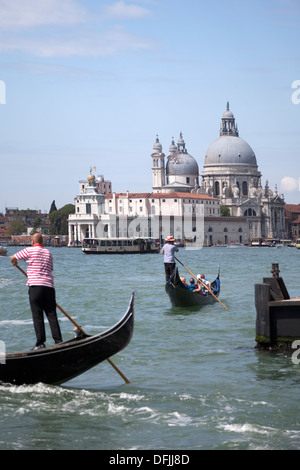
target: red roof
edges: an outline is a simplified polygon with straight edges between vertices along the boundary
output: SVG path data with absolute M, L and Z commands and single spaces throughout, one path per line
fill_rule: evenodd
M 132 199 L 135 198 L 144 198 L 148 197 L 151 193 L 112 193 L 114 194 L 111 193 L 107 194 L 106 195 L 106 199 L 112 199 L 114 195 L 116 198 L 123 197 L 127 197 Z
M 174 192 L 172 193 L 153 193 L 149 196 L 152 198 L 173 198 L 171 199 L 178 198 L 187 198 L 192 199 L 213 200 L 217 200 L 219 199 L 213 197 L 202 194 L 194 193 Z
M 213 197 L 202 194 L 193 193 L 173 192 L 171 193 L 114 193 L 114 194 L 116 198 L 123 197 L 127 197 L 132 199 L 135 198 L 149 198 L 156 199 L 165 198 L 163 199 L 170 198 L 172 199 L 177 198 L 184 198 L 206 200 L 217 200 L 219 199 Z M 113 198 L 113 194 L 111 192 L 110 194 L 106 194 L 106 198 L 108 199 L 112 199 Z
M 285 210 L 292 213 L 300 213 L 300 204 L 285 204 Z

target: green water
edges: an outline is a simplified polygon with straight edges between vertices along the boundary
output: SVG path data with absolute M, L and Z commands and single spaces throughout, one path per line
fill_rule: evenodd
M 159 255 L 101 256 L 85 256 L 80 249 L 53 248 L 57 301 L 88 333 L 93 334 L 113 326 L 125 313 L 132 291 L 136 291 L 134 336 L 128 347 L 112 359 L 131 382 L 127 385 L 107 361 L 60 387 L 40 384 L 33 386 L 19 386 L 0 385 L 0 449 L 86 449 L 111 450 L 184 449 L 189 450 L 212 449 L 300 449 L 300 419 L 298 399 L 300 380 L 300 366 L 293 363 L 289 352 L 258 351 L 255 347 L 255 324 L 254 285 L 270 274 L 271 264 L 277 262 L 291 296 L 299 296 L 299 271 L 300 251 L 293 248 L 205 248 L 196 252 L 180 249 L 178 257 L 195 275 L 203 271 L 208 279 L 213 280 L 220 264 L 222 281 L 220 300 L 227 306 L 228 310 L 218 303 L 200 310 L 172 308 L 164 289 L 163 257 Z M 11 265 L 9 257 L 0 259 L 0 297 L 1 301 L 0 340 L 5 342 L 7 353 L 31 348 L 35 341 L 29 306 L 25 277 Z M 64 340 L 73 336 L 73 324 L 59 312 L 60 322 Z M 47 325 L 47 345 L 53 342 Z M 10 248 L 10 255 L 18 250 Z

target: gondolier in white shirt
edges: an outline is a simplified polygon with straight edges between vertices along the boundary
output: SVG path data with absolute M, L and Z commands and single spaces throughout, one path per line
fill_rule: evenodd
M 29 290 L 29 299 L 36 336 L 36 344 L 33 349 L 45 348 L 46 335 L 45 331 L 44 316 L 44 311 L 48 319 L 53 339 L 56 344 L 62 342 L 62 337 L 56 311 L 56 304 L 54 282 L 52 271 L 53 271 L 53 259 L 50 251 L 43 247 L 43 239 L 41 234 L 35 233 L 31 239 L 32 246 L 21 250 L 11 257 L 11 262 L 14 266 L 18 266 L 18 261 L 21 260 L 28 262 L 27 274 Z
M 171 276 L 175 268 L 175 263 L 174 252 L 178 252 L 180 250 L 175 246 L 174 245 L 175 239 L 171 236 L 170 236 L 166 238 L 165 242 L 166 242 L 163 247 L 161 252 L 164 256 L 164 264 L 165 268 L 166 282 L 169 282 Z

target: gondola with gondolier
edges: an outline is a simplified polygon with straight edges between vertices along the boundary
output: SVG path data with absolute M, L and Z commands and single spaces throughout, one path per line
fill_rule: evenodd
M 127 383 L 130 383 L 109 358 L 124 349 L 129 343 L 133 335 L 134 319 L 134 293 L 133 293 L 126 312 L 123 317 L 117 324 L 108 330 L 96 335 L 87 335 L 77 324 L 80 333 L 76 337 L 53 346 L 39 349 L 15 353 L 6 354 L 4 363 L 0 363 L 0 383 L 7 383 L 17 385 L 42 383 L 54 385 L 58 385 L 68 381 L 83 373 L 107 359 Z
M 227 310 L 227 307 L 218 299 L 220 292 L 221 285 L 220 280 L 220 267 L 216 278 L 212 283 L 208 284 L 200 275 L 196 276 L 175 257 L 174 257 L 193 277 L 197 281 L 199 288 L 196 284 L 194 289 L 192 290 L 181 280 L 177 266 L 175 268 L 168 282 L 166 282 L 165 289 L 169 297 L 173 307 L 185 307 L 198 306 L 200 307 L 217 302 L 221 303 Z
M 29 295 L 37 341 L 35 346 L 32 350 L 18 353 L 7 354 L 0 366 L 0 382 L 19 385 L 26 384 L 34 384 L 40 382 L 48 384 L 61 384 L 79 375 L 105 360 L 109 362 L 128 384 L 128 380 L 111 360 L 110 357 L 123 349 L 130 341 L 133 333 L 134 297 L 133 293 L 127 312 L 117 325 L 106 332 L 91 336 L 87 335 L 81 326 L 77 324 L 69 314 L 56 303 L 53 276 L 53 261 L 51 253 L 42 246 L 42 236 L 37 233 L 32 236 L 32 247 L 21 251 L 11 257 L 12 264 L 27 277 L 29 289 Z M 57 317 L 56 308 L 60 309 L 67 318 L 75 325 L 76 335 L 75 339 L 63 342 Z M 45 344 L 46 336 L 43 313 L 47 314 L 55 346 L 48 348 Z M 28 265 L 27 275 L 18 265 L 18 260 L 27 261 Z

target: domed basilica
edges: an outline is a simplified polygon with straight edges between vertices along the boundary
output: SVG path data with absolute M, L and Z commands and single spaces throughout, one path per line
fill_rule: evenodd
M 178 192 L 203 194 L 219 199 L 221 205 L 228 207 L 232 218 L 247 218 L 250 233 L 252 237 L 273 238 L 285 238 L 285 228 L 284 197 L 277 192 L 277 188 L 273 191 L 269 188 L 268 180 L 263 188 L 261 182 L 261 174 L 258 168 L 256 156 L 250 145 L 240 137 L 233 113 L 229 110 L 229 102 L 222 116 L 219 136 L 209 147 L 205 155 L 203 170 L 201 174 L 201 184 L 199 184 L 199 168 L 196 160 L 188 152 L 181 132 L 176 146 L 173 138 L 170 146 L 166 165 L 161 143 L 157 137 L 153 147 L 152 160 L 153 192 L 166 193 Z

